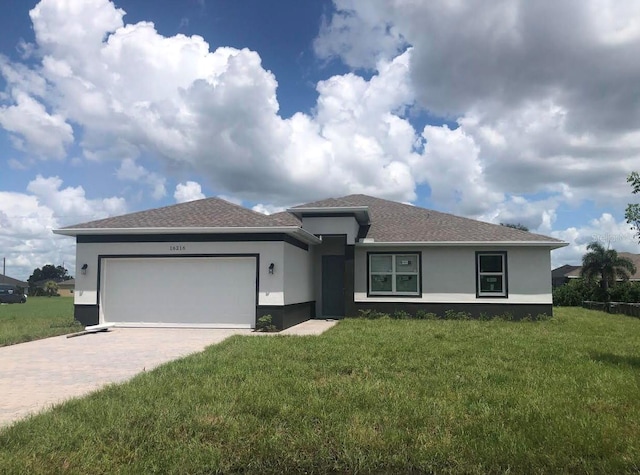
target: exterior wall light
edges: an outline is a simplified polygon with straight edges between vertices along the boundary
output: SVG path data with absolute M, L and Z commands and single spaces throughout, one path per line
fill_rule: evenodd
M 271 263 L 268 268 L 269 274 L 274 274 L 274 270 L 275 264 L 273 263 Z
M 88 263 L 87 265 L 86 263 L 82 265 L 81 269 L 81 273 L 84 275 L 86 275 L 88 267 Z

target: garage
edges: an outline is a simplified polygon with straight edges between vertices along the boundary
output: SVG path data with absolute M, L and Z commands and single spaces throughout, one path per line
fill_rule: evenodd
M 100 262 L 100 323 L 113 323 L 124 326 L 161 326 L 219 328 L 251 328 L 255 327 L 257 280 L 256 274 L 257 256 L 167 257 L 118 257 L 101 257 Z

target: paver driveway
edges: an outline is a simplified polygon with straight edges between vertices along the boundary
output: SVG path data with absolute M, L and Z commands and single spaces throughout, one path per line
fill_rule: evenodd
M 34 413 L 69 398 L 83 395 L 110 383 L 125 381 L 143 370 L 149 370 L 165 362 L 202 350 L 207 346 L 221 341 L 234 334 L 251 334 L 251 330 L 117 328 L 108 331 L 71 338 L 61 336 L 0 348 L 0 426 L 6 425 L 29 414 Z

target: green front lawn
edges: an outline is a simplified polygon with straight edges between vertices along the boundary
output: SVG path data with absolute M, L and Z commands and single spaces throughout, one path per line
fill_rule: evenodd
M 82 329 L 81 325 L 74 321 L 73 314 L 73 298 L 63 297 L 29 297 L 25 304 L 0 304 L 0 347 L 78 331 Z
M 80 400 L 74 401 L 0 431 L 0 466 L 4 473 L 303 473 L 408 473 L 412 472 L 497 473 L 638 473 L 640 463 L 640 320 L 579 309 L 556 309 L 556 318 L 546 322 L 371 320 L 346 320 L 320 337 L 234 337 L 203 352 L 140 375 L 127 384 L 111 387 Z

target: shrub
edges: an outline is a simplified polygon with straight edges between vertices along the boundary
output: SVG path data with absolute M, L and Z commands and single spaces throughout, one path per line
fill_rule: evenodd
M 499 320 L 509 321 L 513 321 L 515 320 L 514 315 L 510 312 L 505 312 L 501 314 L 496 314 L 494 317 L 494 319 Z
M 609 301 L 629 303 L 640 302 L 640 282 L 630 282 L 628 281 L 618 282 L 610 288 L 608 294 L 595 282 L 582 279 L 572 279 L 568 283 L 554 289 L 553 292 L 553 304 L 557 306 L 581 306 L 583 301 L 589 301 L 604 302 Z
M 256 325 L 256 331 L 265 332 L 276 332 L 277 330 L 276 326 L 272 322 L 272 317 L 269 313 L 259 318 Z
M 418 310 L 416 313 L 416 317 L 417 319 L 428 320 L 438 320 L 439 318 L 440 317 L 436 314 L 432 312 L 427 312 L 423 310 Z
M 360 309 L 359 311 L 358 318 L 372 319 L 389 318 L 389 315 L 383 312 L 378 311 L 374 309 Z
M 484 321 L 488 321 L 492 319 L 494 317 L 492 316 L 491 316 L 485 312 L 481 312 L 479 316 L 479 320 Z
M 457 312 L 453 310 L 449 310 L 445 311 L 445 317 L 443 318 L 450 320 L 467 320 L 471 319 L 471 314 L 467 312 L 459 311 Z
M 622 282 L 618 282 L 611 288 L 610 297 L 612 301 L 628 303 L 633 303 L 640 302 L 640 282 L 634 282 L 624 281 Z
M 584 300 L 601 300 L 596 297 L 602 297 L 598 295 L 601 290 L 597 283 L 588 281 L 583 279 L 572 279 L 567 283 L 553 290 L 553 304 L 556 306 L 580 306 Z
M 409 313 L 405 311 L 401 310 L 396 310 L 391 316 L 392 319 L 411 319 L 412 315 Z

